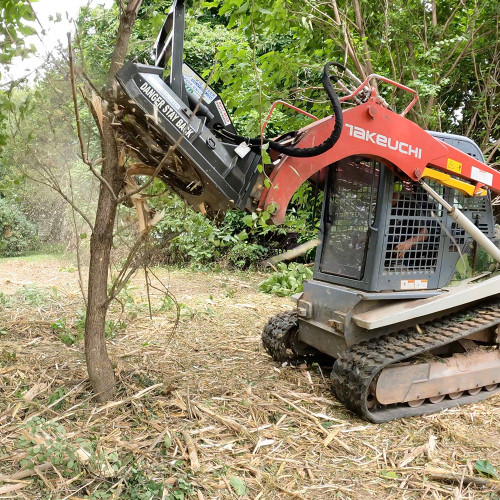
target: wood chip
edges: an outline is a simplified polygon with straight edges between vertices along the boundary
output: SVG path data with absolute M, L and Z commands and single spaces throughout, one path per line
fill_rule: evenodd
M 195 444 L 193 440 L 187 431 L 183 431 L 182 434 L 187 447 L 192 470 L 197 471 L 200 469 L 200 465 Z
M 13 484 L 2 486 L 0 488 L 0 494 L 4 494 L 13 492 L 24 488 L 30 484 L 28 483 L 16 483 L 18 484 Z
M 323 444 L 326 448 L 331 443 L 340 431 L 340 428 L 336 428 L 336 429 L 329 433 L 325 439 L 324 438 Z
M 38 395 L 44 391 L 45 391 L 48 386 L 48 384 L 44 383 L 35 383 L 22 397 L 26 402 L 30 402 L 31 401 Z
M 247 428 L 232 419 L 218 414 L 213 411 L 207 407 L 196 402 L 196 407 L 202 412 L 207 414 L 211 416 L 229 428 L 238 433 L 249 434 L 249 432 Z

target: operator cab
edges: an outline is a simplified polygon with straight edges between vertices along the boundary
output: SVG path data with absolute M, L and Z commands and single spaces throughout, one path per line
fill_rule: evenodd
M 456 273 L 457 262 L 461 255 L 467 253 L 471 241 L 443 208 L 428 195 L 417 182 L 413 182 L 403 175 L 398 175 L 398 168 L 391 169 L 382 163 L 368 158 L 352 156 L 330 165 L 325 188 L 320 240 L 322 244 L 317 253 L 314 279 L 334 284 L 370 292 L 391 291 L 422 291 L 440 289 L 448 284 Z M 468 198 L 454 190 L 437 184 L 431 184 L 451 205 L 456 206 L 490 238 L 494 238 L 494 220 L 492 212 L 490 195 Z M 484 162 L 483 156 L 477 145 L 471 140 L 449 134 L 431 133 L 441 139 Z

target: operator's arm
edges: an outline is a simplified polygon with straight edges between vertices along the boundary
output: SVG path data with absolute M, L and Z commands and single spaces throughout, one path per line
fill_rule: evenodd
M 394 247 L 394 251 L 397 252 L 397 257 L 402 258 L 406 252 L 412 248 L 416 244 L 421 242 L 425 242 L 429 237 L 429 232 L 427 228 L 421 228 L 418 234 L 411 237 L 405 241 L 398 244 Z

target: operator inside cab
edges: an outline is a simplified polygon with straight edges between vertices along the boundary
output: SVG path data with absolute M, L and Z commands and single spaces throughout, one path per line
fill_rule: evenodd
M 439 210 L 434 200 L 416 183 L 409 181 L 395 180 L 391 207 L 391 217 L 389 227 L 389 242 L 393 243 L 391 259 L 397 259 L 402 267 L 421 268 L 432 267 L 432 263 L 437 257 L 439 241 L 436 229 L 438 225 L 437 219 L 434 212 Z M 391 267 L 391 263 L 386 263 L 386 267 Z

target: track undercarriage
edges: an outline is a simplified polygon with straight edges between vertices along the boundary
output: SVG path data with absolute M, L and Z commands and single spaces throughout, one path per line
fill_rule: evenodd
M 437 412 L 443 409 L 481 401 L 500 391 L 500 352 L 499 348 L 500 298 L 487 300 L 463 310 L 430 322 L 357 344 L 345 350 L 335 362 L 331 374 L 332 388 L 337 399 L 353 412 L 373 422 L 378 423 L 404 417 L 417 416 Z M 295 362 L 313 359 L 313 352 L 304 355 L 303 346 L 297 339 L 298 323 L 291 312 L 272 317 L 263 332 L 263 343 L 267 351 L 275 360 Z

